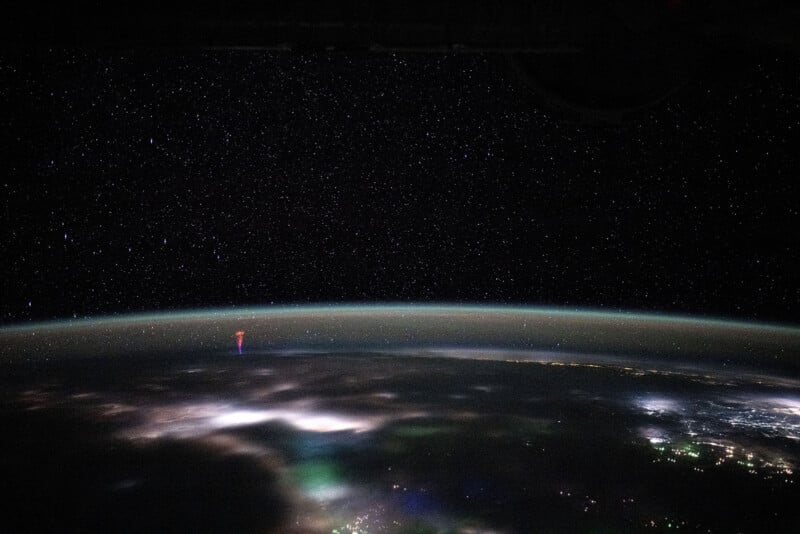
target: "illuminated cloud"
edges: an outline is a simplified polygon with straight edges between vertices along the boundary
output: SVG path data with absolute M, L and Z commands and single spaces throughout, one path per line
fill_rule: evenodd
M 683 405 L 675 399 L 659 396 L 644 396 L 635 398 L 634 404 L 639 410 L 651 415 L 675 414 L 683 412 Z
M 129 437 L 154 439 L 164 437 L 192 438 L 212 433 L 219 430 L 230 429 L 272 422 L 281 422 L 287 424 L 300 431 L 324 433 L 331 432 L 352 432 L 357 433 L 375 430 L 384 423 L 385 418 L 380 416 L 361 417 L 320 411 L 305 407 L 270 409 L 256 409 L 227 404 L 201 403 L 159 407 L 153 408 L 145 412 L 146 423 L 126 433 Z

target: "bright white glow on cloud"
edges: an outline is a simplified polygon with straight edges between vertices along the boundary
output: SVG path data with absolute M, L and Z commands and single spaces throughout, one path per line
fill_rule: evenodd
M 153 439 L 167 436 L 188 438 L 212 433 L 218 430 L 235 428 L 260 424 L 274 421 L 282 422 L 302 431 L 323 433 L 348 431 L 356 433 L 371 431 L 385 423 L 385 418 L 379 416 L 361 417 L 317 411 L 306 406 L 294 408 L 268 409 L 259 409 L 245 408 L 227 404 L 204 403 L 200 404 L 152 408 L 147 415 L 148 422 L 129 433 L 131 437 L 149 438 Z
M 795 416 L 800 416 L 800 398 L 782 397 L 778 398 L 765 399 L 772 411 L 779 414 Z
M 670 438 L 669 434 L 663 429 L 654 427 L 648 427 L 644 428 L 641 428 L 639 432 L 641 436 L 648 440 L 651 444 L 656 445 L 669 442 Z
M 284 422 L 300 430 L 314 432 L 339 432 L 343 431 L 362 432 L 373 430 L 377 425 L 375 418 L 359 418 L 311 411 L 289 410 L 251 410 L 233 409 L 220 414 L 209 421 L 209 426 L 217 428 L 227 428 L 257 424 L 275 420 Z
M 313 488 L 305 491 L 306 495 L 315 500 L 323 502 L 339 500 L 350 495 L 352 490 L 348 486 L 342 485 L 334 485 L 330 486 L 326 486 Z
M 643 411 L 649 415 L 660 415 L 670 413 L 678 413 L 682 412 L 682 407 L 680 403 L 673 399 L 663 397 L 651 396 L 646 396 L 642 397 L 638 397 L 635 401 L 635 405 L 642 411 Z

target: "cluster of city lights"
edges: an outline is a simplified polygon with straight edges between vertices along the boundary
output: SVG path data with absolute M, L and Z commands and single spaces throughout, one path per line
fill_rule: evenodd
M 639 429 L 638 434 L 647 441 L 659 455 L 652 461 L 674 463 L 685 462 L 695 471 L 701 472 L 716 468 L 740 468 L 753 475 L 794 485 L 798 459 L 788 454 L 782 444 L 800 439 L 800 399 L 793 396 L 759 395 L 720 396 L 713 398 L 690 399 L 673 395 L 652 394 L 634 398 L 631 404 L 634 411 L 645 414 L 653 419 L 653 424 Z M 767 437 L 774 445 L 748 446 L 753 440 L 761 442 Z

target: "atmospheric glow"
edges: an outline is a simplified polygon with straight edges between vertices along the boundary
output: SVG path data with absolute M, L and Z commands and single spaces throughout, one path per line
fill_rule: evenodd
M 354 348 L 387 350 L 407 348 L 435 350 L 448 347 L 479 350 L 459 357 L 498 359 L 503 351 L 531 351 L 535 360 L 560 361 L 564 354 L 630 356 L 667 357 L 672 361 L 687 357 L 698 364 L 719 363 L 719 357 L 779 364 L 794 364 L 787 356 L 800 350 L 800 328 L 764 324 L 651 314 L 608 312 L 551 308 L 460 305 L 342 305 L 251 308 L 144 314 L 0 327 L 0 358 L 15 359 L 124 354 L 170 351 L 181 352 L 201 349 L 213 352 L 226 352 L 233 334 L 237 349 L 244 351 L 243 336 L 247 332 L 249 352 L 283 352 L 346 351 Z
M 220 319 L 242 319 L 264 317 L 344 316 L 366 316 L 378 314 L 446 315 L 455 314 L 477 314 L 489 317 L 496 315 L 520 315 L 532 320 L 543 317 L 551 319 L 590 318 L 625 323 L 632 323 L 645 321 L 662 323 L 671 326 L 696 326 L 734 328 L 777 333 L 800 334 L 800 328 L 778 324 L 641 312 L 612 312 L 594 309 L 569 309 L 554 307 L 520 306 L 431 304 L 382 304 L 378 305 L 356 304 L 316 305 L 237 308 L 222 308 L 174 312 L 140 313 L 96 318 L 60 320 L 0 327 L 0 331 L 27 331 L 54 328 L 68 328 L 80 325 L 92 324 L 100 327 L 114 324 L 135 322 L 147 325 L 161 321 L 192 321 L 209 317 Z

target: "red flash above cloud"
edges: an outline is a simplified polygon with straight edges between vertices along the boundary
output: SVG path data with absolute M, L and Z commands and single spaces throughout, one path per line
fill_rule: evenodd
M 234 336 L 235 336 L 237 345 L 238 353 L 242 355 L 243 336 L 244 338 L 245 331 L 237 331 Z

